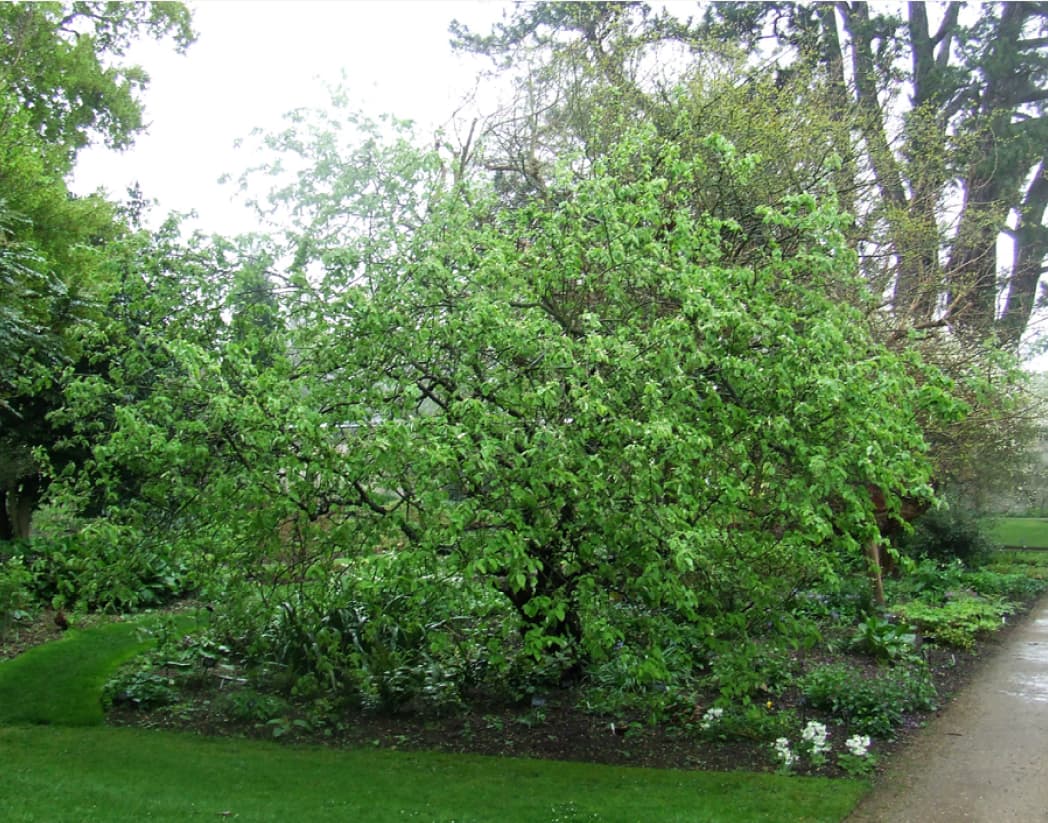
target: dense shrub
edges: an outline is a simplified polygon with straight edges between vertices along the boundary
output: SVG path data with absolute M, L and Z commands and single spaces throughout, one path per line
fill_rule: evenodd
M 103 523 L 97 523 L 77 536 L 51 541 L 33 541 L 28 547 L 26 557 L 31 563 L 37 597 L 57 605 L 114 612 L 126 612 L 164 605 L 184 595 L 194 587 L 188 560 L 162 541 L 143 539 L 132 546 L 112 533 Z
M 706 682 L 719 692 L 721 701 L 745 705 L 754 701 L 763 702 L 770 696 L 776 694 L 790 682 L 793 673 L 789 656 L 784 649 L 742 642 L 733 647 L 724 649 L 714 657 L 710 664 L 710 673 Z
M 913 533 L 903 538 L 901 548 L 910 556 L 945 561 L 960 559 L 970 566 L 985 562 L 996 546 L 976 517 L 958 506 L 932 509 L 918 520 Z

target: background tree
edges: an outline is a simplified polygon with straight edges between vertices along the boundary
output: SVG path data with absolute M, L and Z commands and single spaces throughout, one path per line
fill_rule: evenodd
M 61 437 L 48 423 L 48 412 L 62 405 L 64 370 L 91 357 L 85 347 L 90 324 L 100 319 L 98 297 L 108 270 L 107 247 L 128 230 L 111 203 L 98 196 L 72 197 L 65 184 L 79 150 L 95 138 L 115 147 L 126 146 L 143 127 L 140 93 L 149 79 L 141 68 L 118 64 L 130 43 L 139 36 L 172 37 L 180 50 L 193 40 L 188 11 L 179 3 L 129 4 L 80 2 L 72 3 L 9 3 L 0 8 L 0 184 L 3 188 L 2 225 L 4 296 L 0 333 L 6 343 L 0 376 L 0 441 L 5 467 L 0 483 L 0 538 L 27 537 L 31 515 L 46 483 L 32 454 L 35 448 L 51 449 Z
M 967 341 L 982 344 L 991 334 L 1003 347 L 1017 348 L 1031 318 L 1048 249 L 1043 221 L 1048 197 L 1044 160 L 1048 9 L 1043 3 L 982 3 L 966 10 L 963 3 L 909 3 L 897 10 L 861 2 L 821 3 L 716 4 L 707 13 L 707 28 L 718 36 L 737 39 L 756 50 L 764 40 L 788 51 L 798 66 L 815 67 L 841 89 L 841 112 L 854 130 L 859 163 L 871 173 L 877 197 L 858 200 L 864 241 L 871 243 L 867 271 L 891 293 L 891 312 L 900 331 L 943 323 Z M 998 257 L 997 242 L 1002 233 L 1011 240 L 1011 261 Z
M 697 190 L 708 208 L 722 208 L 741 221 L 740 243 L 762 244 L 760 222 L 741 218 L 755 204 L 802 192 L 831 196 L 856 219 L 847 234 L 869 288 L 883 298 L 872 306 L 846 281 L 825 286 L 860 309 L 877 337 L 898 352 L 914 350 L 949 374 L 975 413 L 945 426 L 926 420 L 943 488 L 972 482 L 971 467 L 997 459 L 1021 441 L 1022 421 L 1030 417 L 1015 360 L 999 354 L 1016 350 L 1031 318 L 1044 249 L 1035 238 L 1044 213 L 1039 204 L 1043 43 L 1031 34 L 1045 21 L 1038 4 L 984 6 L 969 19 L 956 5 L 911 4 L 905 14 L 871 12 L 865 4 L 715 4 L 700 23 L 653 12 L 645 4 L 546 4 L 518 5 L 510 19 L 483 36 L 453 25 L 456 46 L 492 56 L 498 74 L 515 78 L 518 92 L 504 109 L 473 131 L 484 136 L 470 151 L 516 199 L 540 195 L 555 157 L 573 151 L 588 162 L 601 155 L 615 131 L 638 121 L 653 123 L 661 138 L 686 146 L 689 132 L 680 128 L 681 111 L 689 111 L 692 136 L 720 132 L 740 151 L 759 155 L 763 161 L 746 183 Z M 1005 278 L 997 283 L 997 238 L 1022 214 L 1028 240 Z M 1026 32 L 1006 60 L 995 56 L 1006 22 Z M 1014 100 L 987 104 L 988 87 L 1009 83 Z M 992 186 L 972 177 L 987 174 L 990 147 L 995 161 Z

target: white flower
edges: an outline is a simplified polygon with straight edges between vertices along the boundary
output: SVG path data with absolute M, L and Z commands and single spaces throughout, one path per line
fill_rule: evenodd
M 722 718 L 724 712 L 723 708 L 714 707 L 709 709 L 704 713 L 702 722 L 699 726 L 705 730 L 710 728 Z
M 854 735 L 846 740 L 845 745 L 853 756 L 858 757 L 864 757 L 868 754 L 868 750 L 871 744 L 871 738 L 867 735 Z
M 775 740 L 774 747 L 776 755 L 782 763 L 784 767 L 788 767 L 792 766 L 796 758 L 790 747 L 789 740 L 783 736 Z
M 829 750 L 830 746 L 827 741 L 828 732 L 825 725 L 816 721 L 809 721 L 802 732 L 802 738 L 809 744 L 812 754 L 821 754 Z

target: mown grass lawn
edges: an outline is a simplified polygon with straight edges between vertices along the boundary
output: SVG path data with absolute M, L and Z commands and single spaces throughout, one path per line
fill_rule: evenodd
M 1005 546 L 1036 548 L 1048 548 L 1048 518 L 1022 517 L 1002 517 L 993 519 L 988 525 L 990 534 L 993 539 Z
M 117 623 L 75 633 L 0 665 L 0 736 L 2 820 L 14 821 L 170 821 L 236 819 L 247 821 L 458 821 L 583 821 L 744 823 L 748 821 L 841 821 L 868 789 L 867 782 L 761 774 L 660 770 L 534 760 L 379 750 L 342 750 L 296 747 L 239 739 L 216 739 L 168 732 L 107 728 L 101 725 L 100 691 L 108 674 L 147 643 L 134 623 Z
M 0 727 L 0 744 L 5 766 L 0 775 L 4 821 L 176 821 L 232 818 L 250 821 L 493 821 L 653 821 L 841 821 L 867 789 L 862 782 L 743 773 L 712 773 L 597 766 L 588 764 L 380 750 L 343 751 L 288 747 L 256 741 L 205 738 L 167 732 L 104 728 Z

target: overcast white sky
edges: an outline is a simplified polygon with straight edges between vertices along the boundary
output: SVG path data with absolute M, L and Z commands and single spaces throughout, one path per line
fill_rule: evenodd
M 508 4 L 492 0 L 332 0 L 328 2 L 273 0 L 242 2 L 212 0 L 190 4 L 199 38 L 185 56 L 176 54 L 171 44 L 139 43 L 127 58 L 145 67 L 152 79 L 144 95 L 149 130 L 126 152 L 116 153 L 97 147 L 82 152 L 72 187 L 84 194 L 100 187 L 119 200 L 134 181 L 140 182 L 146 197 L 160 201 L 153 218 L 160 219 L 170 211 L 196 211 L 201 218 L 194 225 L 206 231 L 228 234 L 254 229 L 251 213 L 235 202 L 235 186 L 217 184 L 223 173 L 235 177 L 254 162 L 233 144 L 256 127 L 276 129 L 284 112 L 303 106 L 321 106 L 329 101 L 328 87 L 337 84 L 344 70 L 351 98 L 372 115 L 387 113 L 435 126 L 447 120 L 483 65 L 477 58 L 452 55 L 447 25 L 455 18 L 485 33 Z

